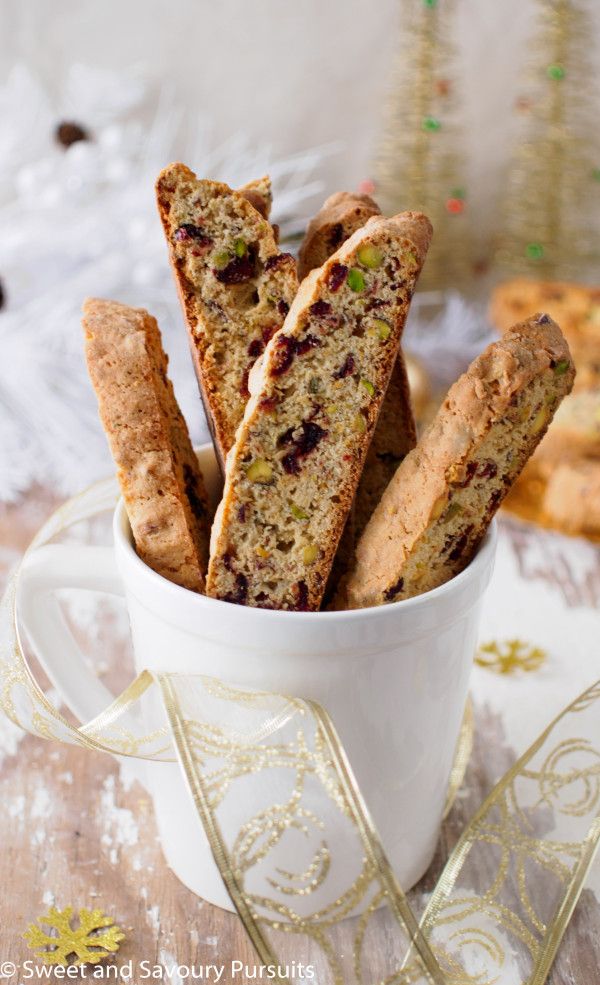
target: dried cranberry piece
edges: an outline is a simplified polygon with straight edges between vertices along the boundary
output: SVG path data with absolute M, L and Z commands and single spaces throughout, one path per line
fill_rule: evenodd
M 344 265 L 335 262 L 330 269 L 327 281 L 327 285 L 330 291 L 336 293 L 345 281 L 349 269 Z
M 235 257 L 222 269 L 213 268 L 213 274 L 218 281 L 226 285 L 236 285 L 245 283 L 252 279 L 254 275 L 254 261 L 249 250 L 247 255 L 243 257 Z
M 240 523 L 245 523 L 247 518 L 247 504 L 242 503 L 238 508 L 237 512 L 237 516 Z
M 404 580 L 401 576 L 396 583 L 391 586 L 385 591 L 384 596 L 387 601 L 391 601 L 402 591 L 404 584 Z
M 545 324 L 549 323 L 551 319 L 550 318 L 548 314 L 542 314 L 538 320 L 538 324 Z
M 90 140 L 89 132 L 84 127 L 77 123 L 72 121 L 65 121 L 58 124 L 55 129 L 55 138 L 59 144 L 66 148 L 77 142 Z
M 278 437 L 277 442 L 277 447 L 284 447 L 290 444 L 294 441 L 293 434 L 294 436 L 294 429 L 295 428 L 291 427 Z
M 321 341 L 313 335 L 307 334 L 303 340 L 297 340 L 292 337 L 284 335 L 279 336 L 276 344 L 274 364 L 271 368 L 271 375 L 276 377 L 282 375 L 288 371 L 296 355 L 303 355 L 311 349 L 321 345 Z
M 481 466 L 477 474 L 480 478 L 493 478 L 497 475 L 498 469 L 497 465 L 494 461 L 489 461 Z
M 301 426 L 302 432 L 300 438 L 296 439 L 296 446 L 298 454 L 302 456 L 307 455 L 314 450 L 322 439 L 326 436 L 328 432 L 313 421 L 303 421 Z
M 284 470 L 287 474 L 299 474 L 300 470 L 300 464 L 295 451 L 284 456 L 281 463 Z
M 341 223 L 337 223 L 331 228 L 330 239 L 330 243 L 333 249 L 337 249 L 343 240 L 343 227 Z
M 327 436 L 328 432 L 313 421 L 309 420 L 302 422 L 299 429 L 288 429 L 278 440 L 278 446 L 283 447 L 292 444 L 293 448 L 282 460 L 282 467 L 287 474 L 298 474 L 300 470 L 300 459 L 310 454 L 317 446 L 323 438 Z M 296 436 L 297 430 L 301 432 Z
M 273 362 L 271 369 L 271 375 L 277 377 L 282 375 L 287 372 L 291 365 L 295 356 L 296 340 L 290 336 L 280 335 L 277 340 Z
M 266 325 L 262 328 L 261 332 L 263 343 L 266 346 L 275 333 L 279 327 L 278 325 Z
M 328 317 L 332 312 L 332 308 L 331 304 L 321 299 L 310 306 L 310 313 L 316 317 Z
M 294 608 L 298 611 L 308 611 L 308 587 L 305 581 L 301 580 L 294 586 L 295 602 Z
M 277 309 L 283 318 L 285 318 L 289 311 L 289 304 L 283 299 L 278 302 Z
M 236 604 L 244 605 L 247 599 L 248 593 L 248 579 L 244 574 L 238 573 L 235 577 L 235 589 L 222 596 L 222 600 Z
M 248 347 L 248 354 L 251 358 L 255 359 L 263 353 L 264 347 L 263 342 L 259 339 L 253 339 L 250 343 Z
M 388 303 L 384 300 L 379 298 L 374 298 L 369 300 L 365 307 L 365 311 L 369 311 L 383 307 Z
M 259 404 L 259 408 L 266 413 L 271 413 L 275 408 L 278 402 L 278 398 L 275 396 L 270 396 L 262 399 Z
M 242 375 L 240 383 L 239 390 L 240 395 L 246 399 L 250 396 L 248 383 L 249 381 L 249 375 L 251 367 L 247 367 L 244 371 Z
M 201 228 L 190 223 L 180 225 L 173 235 L 174 240 L 180 242 L 192 240 L 198 245 L 204 247 L 209 247 L 213 241 L 211 237 L 207 236 Z
M 333 379 L 343 379 L 355 372 L 356 366 L 354 355 L 349 353 L 341 367 L 333 373 Z
M 275 254 L 267 258 L 264 269 L 267 271 L 275 269 L 280 266 L 287 264 L 290 262 L 295 263 L 293 256 L 287 252 L 284 252 Z
M 321 346 L 321 342 L 318 338 L 311 334 L 307 334 L 302 340 L 298 340 L 296 344 L 296 353 L 299 355 L 303 355 L 311 349 Z
M 467 545 L 474 526 L 470 524 L 457 539 L 453 541 L 454 545 L 453 550 L 448 554 L 449 559 L 455 561 L 460 559 Z
M 223 564 L 226 570 L 232 572 L 232 556 L 230 552 L 225 552 L 223 555 Z

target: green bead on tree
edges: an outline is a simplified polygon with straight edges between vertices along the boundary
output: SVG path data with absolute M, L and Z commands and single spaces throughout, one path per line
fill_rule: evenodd
M 537 260 L 542 259 L 544 255 L 544 249 L 542 244 L 537 242 L 533 242 L 528 244 L 527 245 L 525 251 L 526 256 L 528 259 Z

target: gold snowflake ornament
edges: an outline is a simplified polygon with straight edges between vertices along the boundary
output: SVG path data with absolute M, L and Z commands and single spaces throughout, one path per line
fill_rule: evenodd
M 45 964 L 58 965 L 80 965 L 88 963 L 96 963 L 118 950 L 125 936 L 111 917 L 107 917 L 100 909 L 93 910 L 81 909 L 73 921 L 73 908 L 69 906 L 61 911 L 52 906 L 46 915 L 39 917 L 36 923 L 30 924 L 23 936 L 29 947 Z M 44 927 L 50 928 L 47 932 Z
M 480 666 L 500 674 L 512 674 L 520 670 L 527 672 L 535 671 L 543 664 L 547 657 L 546 651 L 518 638 L 502 641 L 493 641 L 480 645 L 474 661 Z

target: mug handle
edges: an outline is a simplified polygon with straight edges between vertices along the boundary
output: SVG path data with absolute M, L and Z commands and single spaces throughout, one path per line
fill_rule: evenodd
M 53 544 L 37 548 L 27 555 L 21 568 L 17 598 L 17 610 L 19 623 L 33 647 L 36 657 L 50 680 L 66 704 L 83 724 L 95 718 L 115 700 L 115 696 L 94 674 L 69 628 L 56 597 L 56 590 L 68 588 L 87 589 L 124 597 L 124 590 L 112 547 Z

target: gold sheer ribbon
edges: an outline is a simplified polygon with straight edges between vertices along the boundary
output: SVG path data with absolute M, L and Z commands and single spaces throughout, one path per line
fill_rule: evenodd
M 581 891 L 600 839 L 600 681 L 564 710 L 496 786 L 463 833 L 419 921 L 392 872 L 331 719 L 322 707 L 300 698 L 236 690 L 216 680 L 192 675 L 140 675 L 101 716 L 81 727 L 73 726 L 50 704 L 32 676 L 21 645 L 14 609 L 18 572 L 13 576 L 0 606 L 0 705 L 15 723 L 39 736 L 119 754 L 158 760 L 178 758 L 223 880 L 262 962 L 280 968 L 278 981 L 302 980 L 302 966 L 312 965 L 319 983 L 485 985 L 502 981 L 517 985 L 542 985 Z M 99 484 L 62 507 L 40 531 L 30 550 L 47 542 L 66 527 L 112 507 L 117 494 L 114 481 Z M 145 735 L 140 708 L 157 687 L 166 708 L 165 726 Z M 465 728 L 454 779 L 454 790 L 466 763 L 469 732 Z M 297 858 L 294 872 L 282 859 Z

